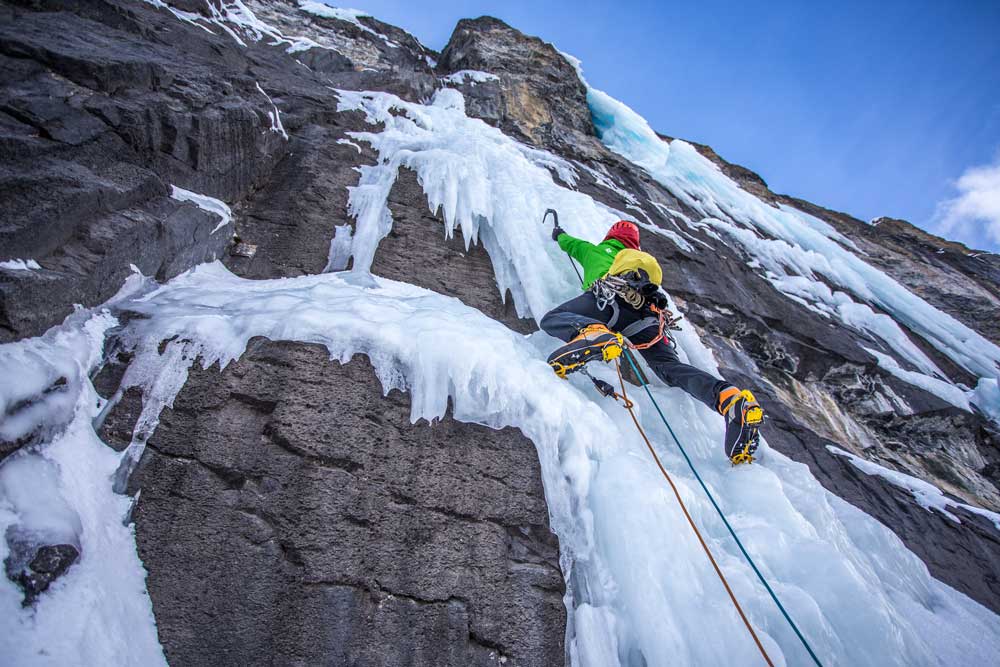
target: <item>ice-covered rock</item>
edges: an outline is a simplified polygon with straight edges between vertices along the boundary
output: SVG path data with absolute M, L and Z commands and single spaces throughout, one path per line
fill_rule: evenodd
M 24 604 L 30 604 L 76 561 L 80 552 L 82 525 L 78 514 L 60 493 L 59 472 L 53 463 L 36 454 L 21 454 L 0 465 L 0 503 L 4 503 L 16 516 L 16 522 L 8 526 L 4 535 L 7 545 L 7 555 L 3 562 L 7 576 L 24 590 Z
M 555 205 L 570 232 L 597 240 L 617 217 L 635 217 L 687 324 L 678 336 L 685 358 L 757 390 L 771 416 L 763 464 L 734 472 L 717 457 L 718 418 L 662 386 L 652 388 L 749 547 L 821 654 L 848 665 L 888 660 L 911 664 L 983 662 L 995 651 L 996 617 L 955 590 L 1000 610 L 996 527 L 959 504 L 1000 506 L 1000 456 L 991 422 L 989 316 L 996 278 L 987 259 L 885 222 L 861 230 L 833 213 L 768 192 L 765 182 L 696 144 L 667 143 L 609 99 L 595 105 L 569 57 L 491 17 L 461 22 L 440 58 L 402 31 L 361 13 L 284 0 L 103 0 L 46 10 L 0 7 L 10 106 L 8 136 L 13 160 L 4 259 L 35 257 L 44 270 L 0 270 L 2 336 L 0 363 L 19 379 L 2 387 L 8 463 L 40 456 L 55 480 L 38 503 L 50 516 L 78 516 L 78 536 L 35 539 L 27 566 L 51 575 L 79 548 L 79 558 L 25 611 L 17 584 L 0 580 L 0 653 L 26 665 L 44 654 L 63 664 L 156 664 L 238 656 L 245 661 L 295 655 L 312 662 L 412 661 L 423 664 L 557 664 L 564 652 L 572 664 L 742 663 L 756 658 L 620 408 L 599 401 L 586 384 L 555 382 L 542 362 L 555 341 L 534 335 L 534 319 L 576 289 L 572 271 L 539 223 L 542 210 Z M 642 398 L 640 414 L 774 657 L 798 665 L 802 651 L 737 554 Z M 78 304 L 90 309 L 107 300 L 134 269 L 166 286 L 110 316 L 84 309 L 64 327 L 34 339 Z M 913 499 L 919 480 L 962 500 L 946 507 L 961 524 Z M 868 474 L 828 444 L 918 479 Z M 24 510 L 0 502 L 3 535 L 15 535 Z M 695 645 L 704 627 L 723 628 L 732 645 Z M 172 199 L 170 184 L 187 191 L 194 206 Z M 235 239 L 217 227 L 231 214 Z M 148 587 L 135 547 L 151 569 Z M 365 638 L 384 637 L 378 653 Z

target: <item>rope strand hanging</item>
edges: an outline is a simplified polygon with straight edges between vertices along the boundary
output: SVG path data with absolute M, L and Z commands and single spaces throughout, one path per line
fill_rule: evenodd
M 814 662 L 819 667 L 823 665 L 766 580 L 740 540 L 695 467 L 683 446 L 670 425 L 651 392 L 647 382 L 632 357 L 631 351 L 627 349 L 622 352 L 639 381 L 701 487 L 704 491 L 746 560 L 751 567 Z M 641 427 L 633 411 L 633 404 L 625 397 L 625 389 L 620 362 L 615 360 L 616 368 L 627 408 L 662 473 L 672 488 L 689 522 L 710 559 L 746 626 L 768 665 L 773 665 L 731 590 L 727 582 L 690 516 L 672 480 L 660 461 L 651 443 Z
M 685 504 L 674 482 L 662 464 L 651 443 L 640 424 L 634 412 L 634 404 L 628 399 L 620 364 L 616 360 L 616 368 L 621 388 L 621 398 L 625 401 L 625 406 L 650 452 L 660 471 L 670 486 L 681 508 L 684 515 L 716 572 L 738 613 L 761 654 L 769 667 L 773 667 L 773 663 L 770 658 L 738 601 L 727 580 L 687 509 Z

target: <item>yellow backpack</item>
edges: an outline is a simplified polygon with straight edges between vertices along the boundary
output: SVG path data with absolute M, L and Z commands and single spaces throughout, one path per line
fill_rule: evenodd
M 626 248 L 619 251 L 606 275 L 618 275 L 640 269 L 646 273 L 650 281 L 659 286 L 662 281 L 662 270 L 656 259 L 651 255 L 645 252 Z

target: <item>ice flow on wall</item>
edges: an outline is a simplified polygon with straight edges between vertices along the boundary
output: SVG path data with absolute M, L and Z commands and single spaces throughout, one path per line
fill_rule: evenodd
M 905 380 L 941 395 L 944 400 L 964 408 L 962 399 L 949 390 L 935 387 L 935 379 L 947 377 L 907 336 L 895 321 L 902 323 L 956 363 L 981 378 L 996 378 L 1000 372 L 1000 348 L 967 326 L 934 307 L 859 257 L 853 243 L 821 220 L 788 206 L 772 207 L 741 188 L 687 142 L 676 140 L 669 143 L 657 136 L 645 120 L 626 105 L 587 84 L 589 104 L 596 129 L 603 144 L 645 170 L 683 203 L 703 215 L 703 220 L 738 244 L 778 290 L 824 315 L 838 318 L 842 323 L 878 338 L 927 378 L 916 378 L 913 371 L 898 372 L 889 365 L 886 369 Z M 833 290 L 818 278 L 818 274 L 841 289 Z M 873 311 L 872 305 L 891 313 L 892 317 Z M 585 83 L 578 61 L 571 58 Z
M 779 578 L 779 595 L 788 599 L 832 662 L 861 663 L 892 653 L 903 663 L 938 664 L 949 648 L 909 623 L 930 613 L 944 597 L 972 604 L 996 640 L 995 617 L 929 577 L 921 564 L 882 526 L 824 491 L 805 469 L 772 452 L 766 467 L 733 474 L 718 452 L 722 424 L 715 414 L 675 390 L 655 389 L 673 424 L 678 425 L 728 512 L 735 511 L 757 557 L 767 561 L 768 576 Z M 372 257 L 377 240 L 389 232 L 388 190 L 400 166 L 415 169 L 433 210 L 442 210 L 448 232 L 460 227 L 466 240 L 482 237 L 493 261 L 502 293 L 509 286 L 520 306 L 536 318 L 576 289 L 571 271 L 537 222 L 538 212 L 555 205 L 572 233 L 596 240 L 606 231 L 608 222 L 620 215 L 571 190 L 573 175 L 558 158 L 521 146 L 479 120 L 466 118 L 459 94 L 443 90 L 431 105 L 413 105 L 385 93 L 340 93 L 340 109 L 362 109 L 371 123 L 385 123 L 381 132 L 354 133 L 352 138 L 371 144 L 379 154 L 378 164 L 365 170 L 350 202 L 358 221 L 354 244 L 355 262 Z M 578 664 L 613 664 L 639 652 L 653 665 L 684 655 L 691 664 L 740 663 L 756 659 L 748 642 L 706 646 L 692 640 L 722 617 L 735 624 L 735 613 L 707 591 L 720 591 L 698 549 L 620 408 L 604 403 L 605 417 L 617 425 L 617 446 L 588 455 L 586 476 L 576 469 L 571 479 L 589 481 L 570 502 L 560 501 L 549 469 L 544 472 L 555 528 L 592 522 L 588 541 L 560 540 L 572 563 L 570 582 L 574 597 L 570 604 L 576 630 L 571 647 Z M 741 573 L 738 588 L 757 621 L 793 664 L 800 662 L 802 651 L 726 538 L 725 531 L 684 470 L 675 451 L 663 451 L 673 473 L 681 477 L 685 495 L 697 507 L 695 519 L 706 526 L 727 567 Z M 678 336 L 683 356 L 706 370 L 717 370 L 710 352 L 687 327 Z M 644 425 L 665 442 L 663 428 L 643 418 Z M 544 353 L 556 342 L 536 334 Z M 577 508 L 573 517 L 558 517 L 559 508 Z M 962 650 L 976 650 L 971 635 Z M 814 575 L 824 571 L 825 584 Z
M 324 344 L 334 357 L 345 361 L 358 352 L 369 356 L 385 389 L 403 389 L 411 393 L 413 421 L 443 417 L 450 397 L 457 420 L 521 429 L 537 446 L 553 528 L 558 534 L 571 589 L 567 602 L 574 629 L 569 647 L 574 665 L 633 665 L 640 654 L 648 664 L 753 664 L 760 658 L 628 418 L 618 404 L 599 398 L 586 382 L 557 380 L 543 361 L 554 341 L 540 332 L 525 338 L 458 301 L 414 286 L 350 272 L 265 281 L 238 279 L 217 263 L 195 269 L 124 307 L 146 317 L 133 319 L 119 336 L 141 366 L 171 376 L 179 371 L 173 347 L 184 346 L 184 359 L 223 364 L 240 356 L 252 336 Z M 885 527 L 822 489 L 805 467 L 769 450 L 762 465 L 733 470 L 719 453 L 721 422 L 711 411 L 669 388 L 652 389 L 715 494 L 792 614 L 828 664 L 946 665 L 983 661 L 1000 647 L 1000 618 L 929 576 L 923 564 Z M 736 549 L 676 451 L 661 446 L 660 454 L 777 664 L 803 664 L 802 649 Z M 151 625 L 137 635 L 155 637 L 151 616 L 136 612 L 149 603 L 140 586 L 120 586 L 120 580 L 141 581 L 141 568 L 130 544 L 122 571 L 110 572 L 92 560 L 85 540 L 83 562 L 90 565 L 47 596 L 52 609 L 68 609 L 86 591 L 112 595 L 121 597 L 128 622 Z M 56 460 L 64 495 L 74 505 L 94 502 L 78 495 L 71 480 L 82 475 L 97 500 L 101 527 L 119 525 L 123 504 L 109 489 L 110 462 L 94 472 L 69 460 Z M 15 603 L 12 585 L 5 581 L 6 619 L 19 619 L 4 636 L 45 642 Z M 711 355 L 688 329 L 678 335 L 682 353 L 697 364 L 711 363 Z M 656 443 L 666 443 L 666 434 L 648 405 L 639 398 L 640 419 Z M 165 403 L 172 397 L 157 394 L 161 379 L 152 371 L 142 379 L 144 392 Z M 94 439 L 88 411 L 82 411 L 70 430 Z M 96 659 L 115 659 L 112 644 L 97 642 L 88 648 Z M 420 344 L 431 335 L 449 337 L 448 349 Z M 727 641 L 706 641 L 704 629 L 711 627 Z M 85 382 L 79 394 L 85 406 L 92 390 Z M 31 664 L 34 660 L 15 645 L 10 648 Z M 594 370 L 613 381 L 608 367 Z
M 133 319 L 117 338 L 135 352 L 133 380 L 157 406 L 168 405 L 193 359 L 224 364 L 240 355 L 251 336 L 325 344 L 336 359 L 368 354 L 385 387 L 410 391 L 414 420 L 442 417 L 450 397 L 456 419 L 523 430 L 537 446 L 553 528 L 558 533 L 569 583 L 570 653 L 574 665 L 752 664 L 760 659 L 623 409 L 599 397 L 578 377 L 567 383 L 554 377 L 542 360 L 557 342 L 540 333 L 526 339 L 455 299 L 368 274 L 376 245 L 392 223 L 385 200 L 399 167 L 414 168 L 433 208 L 442 208 L 448 229 L 484 243 L 494 263 L 501 292 L 510 289 L 521 312 L 536 317 L 578 289 L 570 269 L 537 221 L 544 208 L 558 207 L 569 232 L 596 240 L 619 214 L 572 190 L 573 167 L 555 156 L 523 146 L 464 114 L 461 95 L 447 90 L 428 105 L 411 104 L 387 94 L 339 92 L 340 109 L 360 109 L 384 130 L 354 135 L 377 149 L 379 164 L 364 169 L 350 201 L 358 222 L 348 250 L 354 255 L 354 271 L 271 281 L 242 281 L 217 264 L 199 267 L 152 292 L 115 305 L 148 316 Z M 885 527 L 823 490 L 806 468 L 766 449 L 763 464 L 734 471 L 719 453 L 722 425 L 717 415 L 673 389 L 652 389 L 707 482 L 783 601 L 827 664 L 945 665 L 986 663 L 1000 648 L 1000 618 L 929 576 L 923 564 Z M 80 521 L 81 561 L 31 610 L 21 609 L 13 583 L 0 581 L 0 648 L 20 664 L 38 663 L 43 650 L 68 664 L 162 664 L 142 571 L 129 530 L 120 524 L 128 502 L 112 493 L 109 479 L 122 458 L 97 440 L 92 422 L 101 406 L 88 377 L 112 321 L 97 312 L 79 313 L 63 326 L 82 335 L 61 358 L 56 335 L 0 347 L 0 367 L 9 372 L 25 349 L 77 371 L 68 398 L 34 417 L 58 426 L 61 434 L 41 451 L 16 455 L 44 457 L 36 474 L 49 478 Z M 674 449 L 661 445 L 660 454 L 777 664 L 804 664 L 802 648 L 768 599 Z M 32 522 L 19 490 L 0 499 L 0 531 Z M 716 370 L 711 353 L 687 327 L 677 335 L 682 357 L 707 370 Z M 666 443 L 666 433 L 644 400 L 638 399 L 640 419 L 656 443 Z M 444 330 L 453 344 L 446 350 L 417 343 Z M 12 384 L 4 399 L 16 405 L 31 387 Z M 144 440 L 139 437 L 122 457 L 135 457 Z M 714 628 L 718 641 L 706 641 L 705 628 Z M 91 632 L 92 619 L 99 617 L 103 632 Z M 612 381 L 609 368 L 594 371 Z

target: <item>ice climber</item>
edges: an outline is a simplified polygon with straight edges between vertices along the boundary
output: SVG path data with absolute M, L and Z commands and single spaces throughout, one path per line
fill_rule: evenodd
M 660 313 L 666 313 L 667 298 L 661 287 L 662 270 L 655 258 L 640 249 L 638 226 L 623 219 L 613 225 L 602 242 L 596 245 L 568 234 L 556 223 L 552 235 L 562 249 L 582 265 L 584 293 L 558 306 L 543 317 L 540 324 L 547 333 L 568 342 L 550 355 L 548 362 L 560 378 L 581 369 L 587 362 L 597 359 L 610 361 L 622 354 L 626 339 L 641 353 L 655 373 L 670 386 L 678 387 L 723 415 L 726 423 L 725 452 L 734 464 L 751 462 L 758 443 L 758 428 L 763 419 L 763 410 L 749 390 L 742 390 L 695 367 L 679 361 L 674 342 L 664 335 Z

